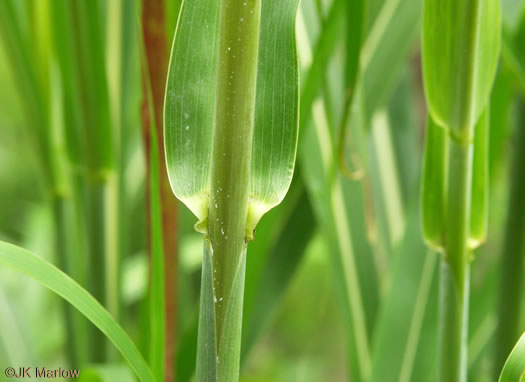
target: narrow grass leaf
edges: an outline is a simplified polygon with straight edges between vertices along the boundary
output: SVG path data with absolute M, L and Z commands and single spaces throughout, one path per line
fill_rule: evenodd
M 148 366 L 135 345 L 122 328 L 100 304 L 90 294 L 64 273 L 42 259 L 23 249 L 5 242 L 0 242 L 0 263 L 32 278 L 70 303 L 103 332 L 113 343 L 136 374 L 141 382 L 154 382 L 155 380 Z
M 413 209 L 409 215 L 407 230 L 394 258 L 391 282 L 391 287 L 385 298 L 378 321 L 373 353 L 373 370 L 372 381 L 379 382 L 389 380 L 401 382 L 420 381 L 433 381 L 435 377 L 437 342 L 437 301 L 438 279 L 438 255 L 426 248 L 420 238 L 420 226 L 419 211 Z
M 341 32 L 344 20 L 345 2 L 341 0 L 336 0 L 331 7 L 321 29 L 314 48 L 302 49 L 301 57 L 302 65 L 308 65 L 309 69 L 305 76 L 304 82 L 301 89 L 301 104 L 300 125 L 302 129 L 307 128 L 311 113 L 312 105 L 319 94 L 328 65 L 338 45 L 341 41 Z M 307 36 L 310 30 L 303 30 L 300 35 Z M 305 9 L 308 3 L 304 2 L 303 7 Z M 312 51 L 305 55 L 306 51 Z
M 373 258 L 366 234 L 365 205 L 362 185 L 357 182 L 345 182 L 340 178 L 331 179 L 336 163 L 336 151 L 334 141 L 335 130 L 329 122 L 325 105 L 319 98 L 313 105 L 313 110 L 303 109 L 301 113 L 312 113 L 313 118 L 311 127 L 303 130 L 300 157 L 306 186 L 317 218 L 330 245 L 336 271 L 336 283 L 342 299 L 341 309 L 344 319 L 347 323 L 348 334 L 350 369 L 352 377 L 357 381 L 366 380 L 370 372 L 370 339 L 376 312 L 378 293 Z M 311 57 L 311 42 L 307 40 L 299 41 L 300 57 Z M 301 33 L 297 37 L 307 38 L 305 34 Z M 303 61 L 303 65 L 308 65 L 308 61 Z M 308 118 L 301 116 L 302 121 Z M 352 208 L 348 207 L 351 200 Z M 303 8 L 308 5 L 303 2 Z M 302 68 L 307 71 L 309 67 Z
M 357 82 L 360 71 L 360 62 L 363 38 L 365 32 L 366 18 L 367 0 L 359 0 L 346 2 L 346 6 L 345 63 L 345 81 L 343 114 L 339 130 L 338 155 L 341 169 L 346 175 L 351 177 L 356 176 L 346 163 L 344 153 L 348 122 L 356 89 Z
M 407 1 L 399 0 L 387 0 L 383 1 L 370 1 L 369 12 L 370 17 L 369 24 L 369 30 L 365 38 L 361 59 L 361 64 L 365 114 L 369 119 L 378 108 L 386 101 L 389 92 L 395 84 L 395 79 L 416 39 L 420 30 L 423 2 L 422 0 Z
M 525 333 L 524 333 L 510 354 L 504 366 L 499 379 L 499 382 L 518 382 L 522 381 L 525 374 Z

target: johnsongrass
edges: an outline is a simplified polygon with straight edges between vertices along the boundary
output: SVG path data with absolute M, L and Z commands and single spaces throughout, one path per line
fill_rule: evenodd
M 165 101 L 165 151 L 170 182 L 175 195 L 200 219 L 194 228 L 205 235 L 202 273 L 196 381 L 237 381 L 239 373 L 244 281 L 247 245 L 253 238 L 257 223 L 264 214 L 282 201 L 290 185 L 295 160 L 298 126 L 298 75 L 294 31 L 298 0 L 228 0 L 217 2 L 197 0 L 183 3 L 176 30 L 170 62 Z
M 470 264 L 473 249 L 483 240 L 486 226 L 486 147 L 487 105 L 499 55 L 500 33 L 500 6 L 498 0 L 426 0 L 424 8 L 423 47 L 423 66 L 425 90 L 430 116 L 429 141 L 427 145 L 422 212 L 425 238 L 432 246 L 442 249 L 443 255 L 441 268 L 439 353 L 438 380 L 445 382 L 465 382 L 467 377 L 467 334 Z M 473 195 L 482 187 L 482 195 Z M 435 190 L 433 196 L 427 194 L 431 188 Z M 427 173 L 435 170 L 434 178 Z

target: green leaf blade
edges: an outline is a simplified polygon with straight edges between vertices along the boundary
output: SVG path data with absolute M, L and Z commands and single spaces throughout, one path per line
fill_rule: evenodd
M 521 337 L 516 345 L 510 354 L 504 366 L 499 379 L 499 382 L 517 382 L 522 381 L 525 374 L 525 332 Z
M 67 301 L 82 313 L 89 320 L 101 330 L 113 343 L 142 382 L 154 382 L 155 380 L 148 366 L 137 348 L 122 328 L 100 304 L 90 294 L 64 273 L 55 267 L 26 250 L 5 242 L 0 242 L 0 263 L 9 267 L 32 278 Z
M 299 111 L 299 81 L 295 32 L 295 21 L 299 0 L 282 1 L 263 1 L 262 8 L 257 86 L 255 120 L 251 172 L 250 196 L 251 200 L 250 207 L 251 221 L 249 229 L 253 229 L 263 215 L 282 201 L 288 190 L 292 179 L 297 148 Z
M 171 187 L 177 197 L 202 221 L 206 220 L 209 195 L 210 162 L 212 147 L 212 130 L 214 119 L 217 55 L 217 37 L 219 7 L 218 2 L 198 1 L 185 1 L 182 5 L 173 43 L 166 89 L 164 117 L 165 124 L 164 129 L 166 158 Z
M 216 102 L 219 8 L 216 3 L 200 0 L 183 3 L 173 46 L 165 100 L 165 140 L 166 156 L 171 186 L 176 196 L 187 205 L 202 224 L 207 218 L 207 209 L 211 193 L 210 185 L 212 142 Z M 248 223 L 249 240 L 256 224 L 266 212 L 281 202 L 289 188 L 294 168 L 298 134 L 298 68 L 294 34 L 295 18 L 299 0 L 278 1 L 272 0 L 263 2 L 262 8 L 256 95 L 255 122 L 250 181 L 250 199 Z M 198 223 L 198 231 L 206 232 L 206 227 Z

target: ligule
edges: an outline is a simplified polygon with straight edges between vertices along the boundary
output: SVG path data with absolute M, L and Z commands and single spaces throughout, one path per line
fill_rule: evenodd
M 488 145 L 489 113 L 486 109 L 482 114 L 474 129 L 472 173 L 471 199 L 470 220 L 469 248 L 472 250 L 478 247 L 485 241 L 488 221 L 488 199 L 489 195 L 488 172 Z
M 447 154 L 448 138 L 446 129 L 437 125 L 429 114 L 427 120 L 427 134 L 425 142 L 423 179 L 422 180 L 422 189 L 421 208 L 423 233 L 424 239 L 428 246 L 437 250 L 442 250 L 444 245 L 444 221 L 447 163 Z

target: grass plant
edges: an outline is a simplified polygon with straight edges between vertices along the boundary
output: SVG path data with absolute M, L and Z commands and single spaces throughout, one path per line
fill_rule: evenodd
M 1 0 L 0 5 L 0 287 L 0 371 L 29 364 L 79 369 L 82 381 L 159 382 L 351 381 L 356 382 L 459 382 L 518 381 L 524 374 L 523 256 L 524 252 L 523 101 L 525 94 L 525 0 L 151 0 Z

